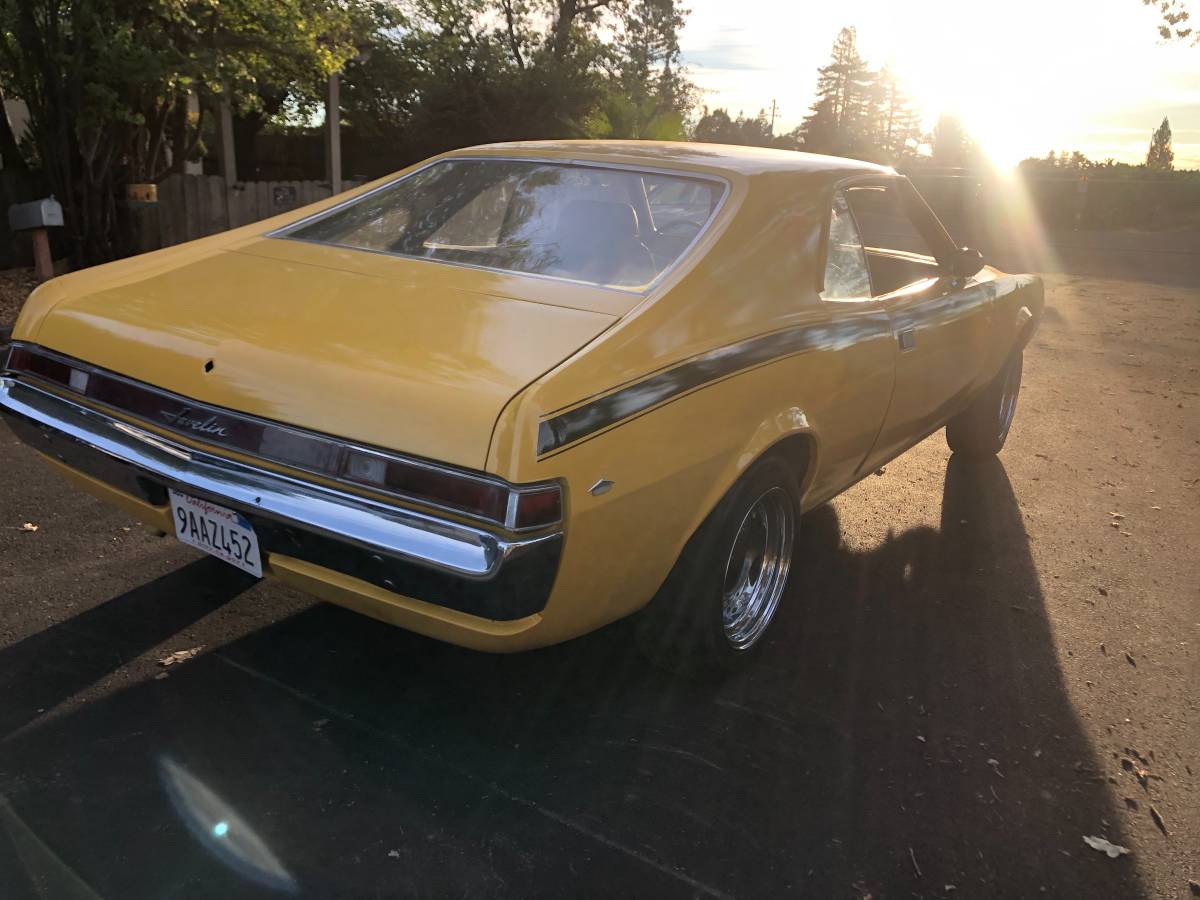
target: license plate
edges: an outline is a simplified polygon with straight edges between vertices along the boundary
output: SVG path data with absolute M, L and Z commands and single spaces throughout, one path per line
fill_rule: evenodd
M 251 523 L 240 513 L 209 502 L 170 490 L 169 499 L 178 539 L 258 577 L 263 577 L 258 540 Z

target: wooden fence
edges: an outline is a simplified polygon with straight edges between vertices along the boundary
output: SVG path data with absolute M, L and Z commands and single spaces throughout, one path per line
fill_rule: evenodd
M 154 241 L 156 230 L 158 246 L 166 247 L 258 221 L 330 197 L 330 183 L 320 181 L 267 181 L 238 183 L 228 190 L 222 176 L 186 175 L 172 174 L 157 185 L 157 204 L 140 204 L 152 218 L 156 212 L 158 228 L 142 227 L 139 243 L 144 244 Z M 345 190 L 356 186 L 361 182 L 345 181 Z M 153 249 L 147 245 L 139 249 Z

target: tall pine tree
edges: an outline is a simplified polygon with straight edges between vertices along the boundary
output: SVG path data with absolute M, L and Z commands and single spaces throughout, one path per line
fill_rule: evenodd
M 1157 169 L 1169 171 L 1173 169 L 1173 161 L 1172 134 L 1168 118 L 1165 116 L 1160 126 L 1153 132 L 1146 159 L 1146 166 L 1151 169 Z
M 840 31 L 833 45 L 830 63 L 818 69 L 817 96 L 810 115 L 803 121 L 800 129 L 805 141 L 805 149 L 813 152 L 836 153 L 850 152 L 861 143 L 870 126 L 871 96 L 871 72 L 857 50 L 855 27 L 846 27 Z
M 873 101 L 872 144 L 881 150 L 884 157 L 891 162 L 895 162 L 912 153 L 909 141 L 916 142 L 920 135 L 920 123 L 918 115 L 912 106 L 911 100 L 903 89 L 895 73 L 887 65 L 875 75 L 871 87 Z

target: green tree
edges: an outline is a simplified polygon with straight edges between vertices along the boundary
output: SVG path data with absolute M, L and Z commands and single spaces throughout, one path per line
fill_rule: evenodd
M 194 92 L 210 107 L 219 93 L 228 90 L 240 112 L 260 107 L 262 90 L 287 91 L 298 85 L 308 89 L 355 54 L 351 0 L 70 0 L 0 0 L 0 90 L 25 100 L 30 110 L 30 130 L 38 159 L 63 207 L 74 264 L 102 261 L 126 252 L 116 199 L 124 182 L 157 180 L 167 169 L 169 159 L 178 166 L 197 142 L 202 122 L 188 122 L 187 95 Z
M 492 141 L 564 137 L 683 139 L 683 122 L 694 101 L 694 89 L 680 68 L 678 36 L 685 16 L 677 0 L 613 0 L 607 3 L 568 3 L 563 0 L 413 0 L 406 7 L 405 28 L 391 31 L 367 62 L 348 67 L 344 81 L 344 104 L 351 127 L 387 136 L 403 158 L 414 159 L 455 146 Z
M 254 175 L 254 135 L 266 125 L 305 128 L 320 105 L 328 75 L 341 71 L 343 117 L 351 131 L 387 147 L 378 157 L 387 168 L 458 145 L 524 138 L 601 136 L 680 139 L 696 93 L 679 63 L 679 36 L 686 15 L 678 0 L 100 0 L 0 0 L 0 95 L 23 98 L 30 106 L 34 153 L 62 202 L 77 265 L 122 254 L 119 197 L 126 181 L 153 181 L 203 150 L 202 135 L 212 133 L 213 112 L 225 101 L 232 105 L 239 176 Z M 0 132 L 0 154 L 16 153 Z M 191 98 L 199 99 L 199 115 L 188 111 Z
M 855 27 L 846 27 L 841 29 L 832 47 L 830 63 L 818 69 L 816 97 L 812 110 L 799 127 L 806 150 L 825 153 L 847 153 L 866 142 L 871 120 L 871 72 L 857 50 Z
M 692 139 L 701 142 L 751 146 L 774 146 L 776 139 L 771 135 L 770 125 L 764 110 L 760 110 L 756 117 L 748 118 L 739 113 L 736 119 L 730 117 L 726 109 L 720 108 L 710 111 L 706 108 L 693 129 Z
M 1153 132 L 1146 159 L 1146 167 L 1152 169 L 1169 171 L 1173 169 L 1174 155 L 1172 145 L 1172 134 L 1168 118 L 1164 117 L 1159 127 Z
M 611 46 L 612 60 L 610 81 L 602 107 L 589 130 L 595 136 L 658 139 L 680 139 L 684 137 L 683 117 L 693 104 L 694 88 L 680 72 L 679 34 L 683 27 L 686 14 L 673 0 L 631 0 L 623 6 L 616 38 Z

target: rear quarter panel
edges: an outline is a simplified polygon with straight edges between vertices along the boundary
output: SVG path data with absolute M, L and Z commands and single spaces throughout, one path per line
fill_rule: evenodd
M 489 456 L 489 469 L 515 481 L 560 477 L 568 486 L 566 543 L 559 576 L 537 636 L 539 644 L 577 635 L 640 608 L 655 594 L 691 534 L 738 477 L 773 444 L 790 435 L 808 435 L 812 448 L 811 464 L 804 476 L 806 507 L 823 501 L 854 479 L 876 435 L 890 399 L 894 367 L 894 341 L 885 311 L 872 305 L 825 304 L 816 297 L 814 263 L 827 206 L 826 194 L 800 178 L 780 178 L 753 185 L 733 179 L 726 221 L 703 239 L 691 269 L 655 293 L 592 344 L 515 398 L 500 419 Z M 708 382 L 555 449 L 538 453 L 539 424 L 659 373 L 676 371 L 698 356 L 759 336 L 787 332 L 803 334 L 806 341 L 800 350 Z M 594 496 L 587 490 L 601 479 L 614 482 L 610 491 Z

